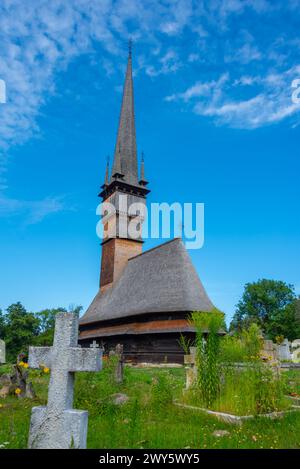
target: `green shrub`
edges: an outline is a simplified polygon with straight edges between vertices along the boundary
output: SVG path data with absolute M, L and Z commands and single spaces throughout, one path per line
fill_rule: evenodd
M 197 333 L 197 353 L 198 381 L 185 396 L 186 401 L 215 410 L 241 415 L 268 413 L 286 408 L 289 404 L 284 397 L 284 381 L 278 374 L 275 368 L 263 363 L 260 358 L 260 353 L 262 345 L 262 339 L 259 327 L 254 323 L 246 330 L 241 331 L 240 335 L 220 337 L 218 332 L 222 327 L 222 317 L 219 313 L 209 317 L 210 313 L 194 313 L 192 317 Z M 236 362 L 240 362 L 243 366 L 237 368 Z M 204 331 L 208 331 L 207 337 L 204 337 Z
M 163 408 L 172 403 L 173 399 L 173 392 L 170 380 L 166 374 L 161 374 L 154 377 L 152 381 L 151 391 L 150 404 L 154 409 L 159 410 Z
M 229 363 L 242 362 L 246 360 L 247 356 L 244 344 L 240 337 L 236 336 L 231 336 L 227 335 L 221 339 L 220 350 L 220 355 L 222 362 Z
M 222 363 L 229 363 L 251 361 L 255 361 L 260 359 L 260 353 L 262 346 L 262 338 L 260 328 L 253 322 L 248 329 L 242 330 L 240 334 L 236 334 L 232 336 L 227 335 L 221 339 L 221 345 L 220 355 Z
M 225 328 L 224 318 L 224 314 L 215 309 L 211 312 L 194 312 L 191 314 L 190 321 L 196 330 L 196 361 L 198 369 L 198 381 L 196 385 L 206 406 L 209 408 L 218 397 L 220 390 L 220 368 L 219 364 L 220 354 L 220 330 Z

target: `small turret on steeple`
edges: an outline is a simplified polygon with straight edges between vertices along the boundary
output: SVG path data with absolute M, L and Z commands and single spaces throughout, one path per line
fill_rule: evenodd
M 103 188 L 104 188 L 108 186 L 109 182 L 109 154 L 106 158 L 106 166 L 105 175 L 104 184 L 100 187 Z
M 139 183 L 141 186 L 145 186 L 149 183 L 148 182 L 145 177 L 144 159 L 144 152 L 142 152 L 141 156 L 141 160 L 140 177 Z
M 104 189 L 105 188 L 109 185 L 109 166 L 110 158 L 108 154 L 107 158 L 106 169 L 105 175 L 105 179 L 104 184 L 100 187 Z

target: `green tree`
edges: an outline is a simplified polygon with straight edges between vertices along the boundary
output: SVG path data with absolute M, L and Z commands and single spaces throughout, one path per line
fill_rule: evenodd
M 39 322 L 39 334 L 34 340 L 35 345 L 40 345 L 44 346 L 48 345 L 52 345 L 54 335 L 55 317 L 58 312 L 64 312 L 68 311 L 64 308 L 54 308 L 50 309 L 46 309 L 42 310 L 35 315 Z
M 6 334 L 5 317 L 2 311 L 2 309 L 0 309 L 0 338 L 3 340 Z
M 292 340 L 296 339 L 300 337 L 300 319 L 299 315 L 300 303 L 300 299 L 297 299 L 287 305 L 284 309 L 279 311 L 275 314 L 271 324 L 271 328 L 272 336 L 282 336 Z
M 28 346 L 32 344 L 39 331 L 39 321 L 33 313 L 27 312 L 23 305 L 19 302 L 11 305 L 7 308 L 6 313 L 3 317 L 4 327 L 4 339 L 6 342 L 8 361 L 13 362 L 16 360 L 17 355 L 21 352 L 27 352 Z
M 67 312 L 67 309 L 61 307 L 59 308 L 45 309 L 35 314 L 39 322 L 39 335 L 35 339 L 34 344 L 44 346 L 48 345 L 52 345 L 54 336 L 55 318 L 57 313 L 62 312 Z M 73 313 L 79 315 L 83 307 L 79 305 L 70 305 L 68 310 Z
M 284 333 L 285 337 L 292 339 L 291 332 L 296 323 L 296 307 L 293 306 L 295 302 L 296 298 L 293 286 L 282 281 L 263 279 L 256 282 L 246 284 L 242 298 L 239 302 L 234 316 L 230 326 L 230 330 L 240 330 L 247 327 L 254 322 L 258 324 L 266 335 L 271 339 L 275 339 L 276 336 Z

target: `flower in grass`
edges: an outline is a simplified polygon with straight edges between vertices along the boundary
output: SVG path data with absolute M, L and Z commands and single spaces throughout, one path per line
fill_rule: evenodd
M 29 366 L 28 363 L 25 362 L 23 365 L 23 366 L 26 370 Z
M 7 442 L 2 442 L 4 443 L 0 444 L 0 449 L 6 448 L 4 447 L 10 443 L 6 441 Z
M 17 395 L 19 395 L 21 393 L 21 389 L 20 388 L 16 388 L 15 393 Z
M 49 374 L 49 370 L 50 371 L 48 367 L 44 367 L 43 372 L 47 374 L 48 372 Z
M 19 364 L 19 366 L 23 367 L 24 366 L 24 362 L 22 361 L 21 361 L 17 364 Z

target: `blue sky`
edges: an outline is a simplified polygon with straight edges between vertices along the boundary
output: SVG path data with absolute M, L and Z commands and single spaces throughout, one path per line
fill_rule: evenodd
M 6 80 L 7 104 L 0 104 L 0 306 L 5 308 L 14 301 L 22 301 L 28 310 L 77 304 L 87 307 L 97 290 L 99 278 L 100 246 L 95 233 L 97 193 L 104 176 L 106 155 L 113 155 L 129 37 L 134 39 L 133 59 L 138 150 L 145 152 L 146 173 L 151 191 L 149 202 L 205 202 L 205 245 L 201 250 L 189 252 L 212 301 L 230 317 L 246 283 L 263 277 L 283 280 L 292 283 L 300 294 L 299 149 L 300 105 L 292 102 L 292 81 L 300 77 L 300 1 L 280 1 L 254 0 L 171 1 L 105 0 L 41 1 L 3 0 L 0 7 L 0 79 Z M 160 241 L 145 242 L 145 250 Z

